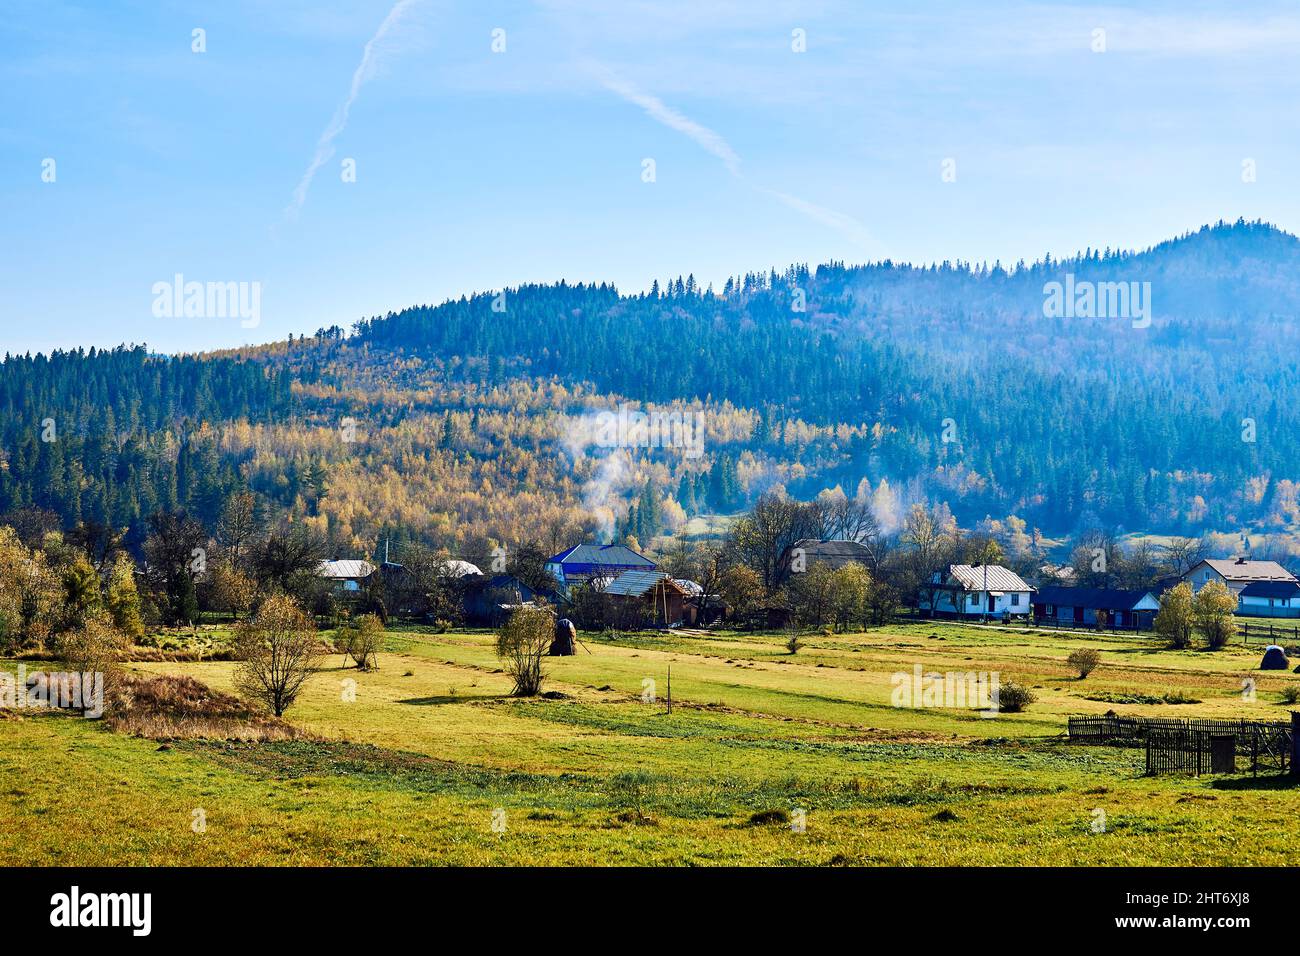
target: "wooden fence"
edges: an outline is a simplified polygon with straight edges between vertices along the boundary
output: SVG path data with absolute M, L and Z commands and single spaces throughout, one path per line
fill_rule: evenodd
M 1270 644 L 1281 644 L 1285 641 L 1289 641 L 1288 650 L 1293 648 L 1300 647 L 1300 626 L 1282 626 L 1274 624 L 1255 624 L 1243 622 L 1238 625 L 1245 645 L 1253 643 Z

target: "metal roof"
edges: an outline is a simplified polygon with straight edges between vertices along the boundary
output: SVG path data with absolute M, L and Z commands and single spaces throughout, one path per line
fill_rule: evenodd
M 654 569 L 655 565 L 651 560 L 623 545 L 582 544 L 548 558 L 548 563 L 558 563 L 570 568 L 577 566 L 587 569 L 605 567 Z
M 625 571 L 603 589 L 605 594 L 638 597 L 650 594 L 662 580 L 668 586 L 679 591 L 684 590 L 663 572 L 631 570 Z
M 1202 563 L 1207 564 L 1224 578 L 1231 581 L 1296 581 L 1295 577 L 1275 561 L 1261 561 L 1227 558 L 1229 559 L 1205 559 Z
M 961 564 L 949 566 L 948 583 L 958 583 L 966 590 L 980 591 L 985 589 L 986 583 L 989 590 L 1020 592 L 1035 590 L 1016 574 L 1007 568 L 998 565 L 976 566 Z
M 370 562 L 363 560 L 333 560 L 329 561 L 322 561 L 318 566 L 318 575 L 325 578 L 334 579 L 360 579 L 368 577 L 374 572 L 374 567 Z

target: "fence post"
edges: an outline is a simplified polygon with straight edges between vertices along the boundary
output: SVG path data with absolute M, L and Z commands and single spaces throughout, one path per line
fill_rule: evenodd
M 1300 771 L 1296 768 L 1300 767 L 1300 763 L 1297 759 L 1300 754 L 1300 712 L 1291 711 L 1291 766 L 1290 771 L 1292 777 L 1300 776 Z

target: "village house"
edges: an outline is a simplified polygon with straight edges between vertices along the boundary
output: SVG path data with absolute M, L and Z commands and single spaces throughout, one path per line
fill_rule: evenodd
M 649 624 L 657 626 L 680 625 L 684 621 L 686 602 L 691 595 L 688 589 L 663 572 L 655 570 L 632 570 L 624 572 L 612 581 L 604 584 L 602 590 L 615 606 L 621 605 L 628 609 L 637 608 L 644 616 L 644 620 Z
M 948 614 L 965 617 L 1003 616 L 1029 615 L 1031 608 L 1031 598 L 1035 589 L 1011 570 L 999 565 L 979 564 L 974 565 L 954 564 L 945 571 L 935 572 L 930 587 L 921 589 L 917 608 L 937 614 Z M 929 606 L 933 595 L 933 607 Z
M 1239 595 L 1238 614 L 1246 616 L 1281 618 L 1300 618 L 1300 583 L 1293 581 L 1256 581 L 1244 586 Z
M 375 566 L 366 560 L 333 559 L 320 562 L 317 569 L 317 575 L 331 583 L 337 591 L 347 594 L 360 592 L 364 583 L 375 571 Z
M 1123 629 L 1146 630 L 1151 629 L 1155 615 L 1159 610 L 1159 600 L 1152 590 L 1051 586 L 1045 586 L 1037 591 L 1032 600 L 1033 615 L 1036 622 L 1054 622 L 1060 624 L 1087 625 L 1099 625 Z
M 463 602 L 463 608 L 467 620 L 473 623 L 495 625 L 508 617 L 508 609 L 527 604 L 543 604 L 554 605 L 564 600 L 556 592 L 549 590 L 536 590 L 515 575 L 499 574 L 489 578 L 478 576 L 468 576 Z
M 552 556 L 545 565 L 545 569 L 558 584 L 560 592 L 566 597 L 571 596 L 572 588 L 577 585 L 596 583 L 602 584 L 611 582 L 626 571 L 654 571 L 658 568 L 653 561 L 623 545 L 582 544 Z
M 799 539 L 783 553 L 781 563 L 784 574 L 799 573 L 817 564 L 824 564 L 834 571 L 850 563 L 857 563 L 869 568 L 872 563 L 872 551 L 860 542 L 852 540 L 809 539 Z
M 1297 582 L 1297 578 L 1275 561 L 1257 561 L 1241 557 L 1233 559 L 1205 559 L 1196 564 L 1182 576 L 1182 580 L 1190 584 L 1193 590 L 1199 592 L 1208 582 L 1216 580 L 1222 582 L 1237 596 L 1250 584 L 1261 582 Z

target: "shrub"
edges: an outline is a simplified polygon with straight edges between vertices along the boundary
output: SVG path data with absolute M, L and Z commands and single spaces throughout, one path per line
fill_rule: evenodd
M 346 653 L 352 657 L 358 670 L 367 671 L 378 669 L 377 654 L 384 632 L 384 626 L 379 616 L 372 614 L 361 615 L 348 630 L 348 642 Z
M 1234 615 L 1238 602 L 1237 597 L 1221 581 L 1211 581 L 1203 586 L 1194 598 L 1192 608 L 1193 619 L 1205 635 L 1208 647 L 1214 651 L 1226 645 L 1237 632 L 1237 627 Z
M 791 628 L 787 630 L 787 638 L 785 646 L 791 655 L 795 655 L 804 645 L 796 628 Z
M 1028 687 L 1012 681 L 1007 681 L 1000 684 L 998 692 L 998 708 L 1000 712 L 1018 713 L 1038 699 Z
M 1100 655 L 1097 650 L 1089 648 L 1081 648 L 1073 651 L 1067 658 L 1068 665 L 1078 671 L 1080 680 L 1084 679 L 1100 664 Z
M 1289 685 L 1283 689 L 1281 694 L 1282 700 L 1286 704 L 1291 705 L 1295 704 L 1300 698 L 1300 687 L 1293 685 Z
M 553 613 L 546 607 L 523 606 L 514 611 L 506 625 L 501 629 L 497 639 L 497 654 L 505 670 L 514 679 L 514 696 L 535 696 L 540 692 L 545 676 L 542 671 L 542 659 L 548 652 L 554 636 L 555 621 Z

